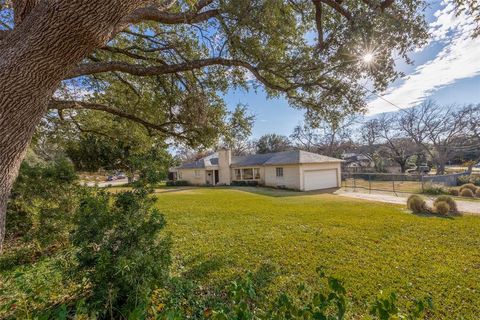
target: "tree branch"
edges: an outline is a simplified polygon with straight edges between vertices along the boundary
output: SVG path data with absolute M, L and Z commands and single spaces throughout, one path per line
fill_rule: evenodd
M 148 66 L 130 64 L 122 62 L 110 62 L 88 63 L 82 64 L 71 72 L 68 78 L 72 78 L 84 75 L 116 71 L 127 73 L 138 76 L 147 76 L 167 74 L 189 71 L 215 65 L 230 67 L 242 67 L 248 70 L 261 82 L 268 87 L 272 89 L 283 91 L 287 90 L 287 88 L 277 85 L 271 83 L 261 75 L 259 70 L 255 67 L 247 62 L 239 60 L 220 58 L 210 58 L 206 59 L 188 61 L 183 63 L 172 65 Z
M 148 20 L 158 22 L 165 24 L 176 24 L 185 23 L 190 24 L 202 22 L 207 20 L 218 15 L 221 12 L 217 9 L 213 9 L 202 12 L 194 12 L 174 13 L 170 13 L 162 11 L 155 7 L 146 7 L 138 9 L 128 16 L 123 19 L 121 23 L 122 25 L 139 23 L 139 22 Z
M 323 3 L 327 5 L 336 11 L 343 16 L 348 20 L 352 20 L 352 16 L 350 12 L 342 6 L 339 2 L 332 0 L 319 0 Z
M 109 106 L 101 104 L 84 102 L 78 101 L 69 101 L 51 100 L 48 109 L 53 110 L 58 110 L 58 111 L 70 109 L 85 109 L 101 111 L 109 113 L 113 115 L 133 121 L 142 125 L 146 128 L 153 129 L 163 133 L 175 136 L 175 133 L 168 130 L 164 128 L 165 124 L 158 125 L 147 121 L 134 115 L 125 112 Z

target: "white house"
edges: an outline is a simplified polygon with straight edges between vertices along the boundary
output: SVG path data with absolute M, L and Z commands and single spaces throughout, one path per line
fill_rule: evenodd
M 260 154 L 245 156 L 232 156 L 230 150 L 223 149 L 199 160 L 183 164 L 175 169 L 177 180 L 184 180 L 194 185 L 230 185 L 235 181 L 256 181 L 260 185 L 301 190 L 305 191 L 332 188 L 338 188 L 341 184 L 341 164 L 343 160 L 299 150 L 265 154 Z

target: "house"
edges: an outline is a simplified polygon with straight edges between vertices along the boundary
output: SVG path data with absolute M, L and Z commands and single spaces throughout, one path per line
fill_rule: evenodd
M 175 169 L 177 179 L 186 181 L 194 185 L 230 185 L 237 181 L 255 181 L 260 185 L 308 191 L 313 190 L 339 187 L 341 183 L 341 164 L 343 160 L 299 150 L 244 156 L 232 156 L 230 150 L 223 149 L 208 156 L 193 162 L 183 164 Z
M 346 152 L 342 155 L 342 159 L 345 161 L 342 166 L 344 171 L 353 173 L 362 172 L 366 172 L 371 171 L 374 166 L 373 162 L 370 158 L 365 155 L 351 152 Z

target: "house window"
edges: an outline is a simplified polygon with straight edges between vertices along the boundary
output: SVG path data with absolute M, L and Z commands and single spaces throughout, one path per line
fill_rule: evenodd
M 195 176 L 196 178 L 200 177 L 200 170 L 195 170 Z
M 239 169 L 235 169 L 235 179 L 237 180 L 241 180 L 241 170 Z
M 260 172 L 259 168 L 255 168 L 253 169 L 254 175 L 254 179 L 259 180 L 260 178 Z
M 182 173 L 180 170 L 178 173 L 178 179 L 182 179 Z
M 249 168 L 250 169 L 243 169 L 242 172 L 243 176 L 243 180 L 253 180 L 253 169 Z
M 276 177 L 283 177 L 283 168 L 276 168 Z

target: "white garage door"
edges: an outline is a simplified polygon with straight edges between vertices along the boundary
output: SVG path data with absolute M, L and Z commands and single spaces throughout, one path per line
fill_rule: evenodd
M 337 172 L 336 169 L 326 170 L 304 171 L 304 191 L 323 189 L 332 188 L 338 187 L 337 180 Z

